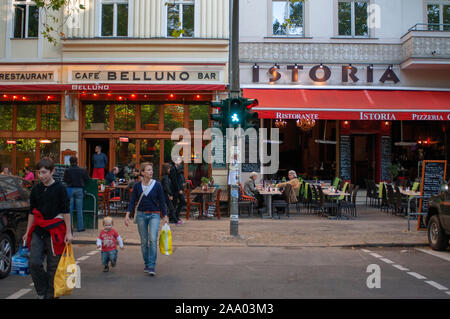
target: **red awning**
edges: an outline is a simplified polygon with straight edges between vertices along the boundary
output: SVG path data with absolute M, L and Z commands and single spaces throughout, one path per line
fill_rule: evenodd
M 0 85 L 0 92 L 56 92 L 73 91 L 80 92 L 78 91 L 101 92 L 128 92 L 151 91 L 190 91 L 194 92 L 199 91 L 220 91 L 225 90 L 225 85 L 221 85 L 183 84 L 157 84 L 153 85 L 137 84 L 32 84 L 14 85 Z
M 260 118 L 285 119 L 311 118 L 318 120 L 326 119 L 337 120 L 450 120 L 450 91 L 417 91 L 395 90 L 364 90 L 306 89 L 244 89 L 244 97 L 258 99 L 259 105 L 252 109 L 258 112 Z

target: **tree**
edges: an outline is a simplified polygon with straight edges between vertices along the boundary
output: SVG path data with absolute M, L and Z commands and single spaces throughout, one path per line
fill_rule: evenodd
M 58 42 L 57 38 L 64 38 L 65 36 L 62 30 L 64 26 L 68 21 L 74 17 L 74 15 L 85 9 L 84 5 L 81 4 L 79 0 L 35 0 L 36 5 L 43 13 L 43 17 L 44 17 L 42 25 L 43 27 L 41 33 L 45 39 L 47 39 L 51 44 L 52 42 L 55 46 Z M 60 10 L 64 8 L 65 10 L 62 22 L 60 19 Z

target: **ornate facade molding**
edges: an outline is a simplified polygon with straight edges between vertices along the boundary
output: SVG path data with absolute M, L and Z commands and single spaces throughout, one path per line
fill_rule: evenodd
M 301 63 L 374 63 L 397 64 L 402 61 L 402 44 L 372 44 L 350 43 L 298 43 L 248 42 L 240 42 L 240 62 L 245 63 L 264 63 L 262 62 L 292 63 L 296 62 Z

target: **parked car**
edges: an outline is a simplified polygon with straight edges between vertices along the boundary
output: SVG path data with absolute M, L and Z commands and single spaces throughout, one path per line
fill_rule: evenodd
M 11 271 L 12 261 L 12 257 L 22 243 L 22 238 L 26 230 L 28 215 L 30 211 L 30 205 L 29 200 L 30 192 L 28 183 L 22 179 L 14 176 L 0 175 L 0 279 L 7 277 Z
M 428 240 L 430 245 L 433 250 L 446 250 L 449 244 L 450 234 L 450 190 L 447 185 L 446 189 L 439 194 L 429 199 L 428 213 L 425 220 L 427 226 L 428 234 Z

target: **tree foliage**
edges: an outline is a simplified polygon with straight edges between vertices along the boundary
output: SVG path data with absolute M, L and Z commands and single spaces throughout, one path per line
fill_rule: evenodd
M 36 6 L 43 11 L 43 17 L 44 17 L 42 25 L 43 27 L 41 32 L 42 36 L 46 39 L 51 43 L 55 45 L 58 43 L 58 38 L 64 38 L 65 36 L 62 30 L 64 26 L 67 22 L 73 15 L 81 10 L 85 10 L 85 6 L 81 4 L 79 0 L 35 0 Z M 60 10 L 65 8 L 64 16 L 63 20 L 60 20 Z

